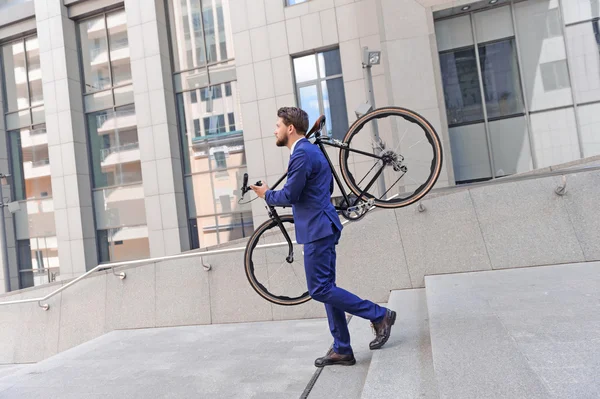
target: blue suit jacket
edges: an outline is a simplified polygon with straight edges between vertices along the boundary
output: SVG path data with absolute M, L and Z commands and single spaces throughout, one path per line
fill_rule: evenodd
M 296 240 L 299 244 L 303 244 L 315 241 L 333 234 L 332 224 L 341 232 L 342 225 L 335 209 L 330 200 L 333 189 L 333 178 L 330 167 L 325 157 L 319 148 L 304 138 L 297 142 L 289 162 L 287 180 L 283 188 L 278 191 L 268 190 L 265 195 L 266 203 L 273 206 L 292 206 L 296 233 Z

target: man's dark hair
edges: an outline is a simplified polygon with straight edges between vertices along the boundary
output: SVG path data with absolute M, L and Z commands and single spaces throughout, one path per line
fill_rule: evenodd
M 308 114 L 303 110 L 299 108 L 295 107 L 282 107 L 277 111 L 277 116 L 281 118 L 286 126 L 293 125 L 298 133 L 305 136 L 308 129 L 309 121 Z

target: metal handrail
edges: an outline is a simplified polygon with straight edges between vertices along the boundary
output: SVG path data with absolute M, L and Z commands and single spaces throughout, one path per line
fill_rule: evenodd
M 95 267 L 82 275 L 43 297 L 12 301 L 0 302 L 0 306 L 5 305 L 29 303 L 38 302 L 39 306 L 45 310 L 49 310 L 49 305 L 43 302 L 57 294 L 65 290 L 91 274 L 99 270 L 113 270 L 114 275 L 124 279 L 127 275 L 123 272 L 115 274 L 114 269 L 119 267 L 155 263 L 161 261 L 191 258 L 208 256 L 245 251 L 246 247 L 241 247 L 201 252 L 193 252 L 139 260 L 118 262 L 107 264 L 102 264 Z M 437 189 L 431 190 L 431 193 L 440 193 L 450 191 L 455 191 L 514 182 L 556 176 L 562 176 L 570 174 L 600 170 L 600 165 L 584 167 L 559 169 L 560 170 L 501 178 L 489 181 L 455 186 L 444 187 Z M 257 246 L 256 248 L 274 248 L 288 245 L 287 241 L 279 243 L 267 244 Z M 202 262 L 206 270 L 210 270 L 210 265 L 206 265 Z M 380 210 L 373 206 L 369 210 Z M 342 224 L 346 224 L 350 221 L 346 220 Z M 294 240 L 292 244 L 298 244 Z

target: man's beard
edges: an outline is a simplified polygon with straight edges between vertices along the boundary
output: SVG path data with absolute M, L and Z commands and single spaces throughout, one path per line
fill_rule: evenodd
M 287 146 L 289 138 L 288 136 L 285 136 L 281 139 L 277 139 L 276 144 L 279 147 L 283 147 Z

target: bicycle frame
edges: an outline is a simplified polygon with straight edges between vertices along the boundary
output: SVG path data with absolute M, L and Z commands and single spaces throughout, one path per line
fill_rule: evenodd
M 343 143 L 338 140 L 332 139 L 328 137 L 325 139 L 321 138 L 320 130 L 315 133 L 315 140 L 314 145 L 318 146 L 324 155 L 328 163 L 335 181 L 341 192 L 347 206 L 334 206 L 337 212 L 344 211 L 359 204 L 365 192 L 370 189 L 377 180 L 383 171 L 385 164 L 382 157 L 377 155 L 354 149 L 349 148 Z M 382 161 L 382 166 L 371 180 L 365 187 L 355 200 L 351 205 L 349 196 L 343 186 L 340 178 L 336 172 L 333 164 L 326 150 L 325 145 L 367 156 Z M 293 262 L 293 246 L 292 241 L 287 231 L 284 227 L 274 205 L 267 205 L 269 217 L 276 221 L 284 236 L 289 246 L 289 253 L 286 260 L 289 264 Z M 273 190 L 280 185 L 283 180 L 287 177 L 287 171 L 269 189 Z

